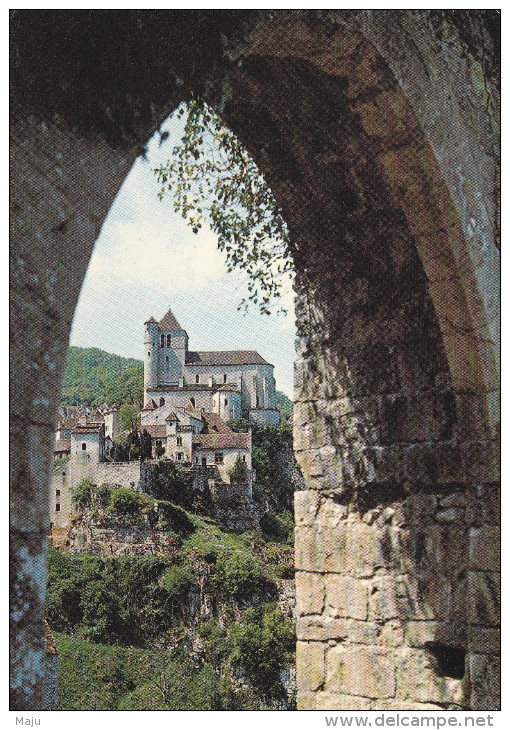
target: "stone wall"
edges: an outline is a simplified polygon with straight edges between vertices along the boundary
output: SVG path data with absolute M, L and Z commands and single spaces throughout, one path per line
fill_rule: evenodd
M 72 317 L 96 235 L 131 164 L 166 115 L 193 92 L 204 95 L 247 146 L 273 190 L 289 228 L 296 271 L 298 346 L 296 389 L 295 447 L 308 492 L 297 501 L 298 543 L 297 607 L 301 615 L 297 657 L 300 707 L 406 706 L 410 704 L 497 709 L 496 576 L 494 495 L 498 477 L 498 317 L 499 163 L 498 14 L 494 11 L 139 11 L 102 14 L 100 24 L 90 11 L 14 11 L 12 20 L 11 393 L 12 709 L 35 710 L 42 706 L 45 556 L 53 427 Z M 337 635 L 327 639 L 325 624 Z

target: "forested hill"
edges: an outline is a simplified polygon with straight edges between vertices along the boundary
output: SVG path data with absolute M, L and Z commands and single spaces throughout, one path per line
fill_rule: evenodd
M 83 348 L 75 346 L 70 346 L 67 353 L 66 362 L 61 394 L 60 402 L 73 405 L 91 405 L 133 403 L 142 405 L 143 391 L 143 362 L 132 358 L 126 358 L 106 352 L 98 348 Z
M 111 404 L 135 403 L 142 407 L 143 389 L 143 361 L 108 353 L 98 348 L 83 348 L 70 345 L 67 355 L 60 401 L 62 404 L 98 406 L 104 403 Z M 278 407 L 284 420 L 292 413 L 292 402 L 284 393 L 277 391 L 276 398 Z

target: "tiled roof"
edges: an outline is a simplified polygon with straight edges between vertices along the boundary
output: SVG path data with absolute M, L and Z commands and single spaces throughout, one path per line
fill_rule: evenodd
M 103 427 L 103 424 L 95 423 L 91 423 L 86 425 L 84 424 L 80 424 L 76 425 L 74 429 L 72 429 L 71 433 L 99 433 Z
M 237 433 L 231 432 L 229 433 L 216 433 L 193 435 L 193 448 L 199 450 L 213 450 L 230 448 L 249 449 L 249 434 L 245 433 Z
M 152 399 L 150 399 L 147 404 L 144 405 L 143 410 L 153 410 L 157 408 L 157 406 L 154 400 Z
M 187 366 L 200 365 L 204 365 L 208 366 L 217 365 L 236 365 L 259 364 L 269 365 L 269 363 L 265 360 L 255 351 L 234 350 L 236 351 L 188 351 L 186 359 Z
M 57 439 L 59 440 L 55 440 L 54 448 L 54 452 L 70 451 L 71 447 L 71 440 L 69 439 Z
M 183 331 L 183 329 L 176 319 L 170 308 L 159 323 L 159 328 L 163 331 Z
M 202 413 L 202 419 L 209 433 L 217 432 L 218 433 L 233 433 L 226 424 L 220 417 L 220 416 L 214 413 Z
M 224 391 L 229 392 L 240 392 L 240 386 L 238 386 L 234 384 L 228 384 L 228 383 L 216 387 L 216 390 L 224 392 Z
M 157 393 L 162 392 L 168 392 L 185 391 L 191 394 L 194 392 L 212 391 L 216 389 L 213 385 L 213 387 L 206 385 L 194 384 L 196 385 L 186 385 L 182 386 L 174 385 L 159 385 L 153 388 L 151 387 L 147 388 L 147 392 Z
M 167 422 L 179 422 L 179 418 L 177 416 L 175 412 L 171 412 L 167 417 L 165 420 Z
M 143 427 L 149 434 L 153 438 L 166 438 L 167 433 L 166 432 L 166 426 L 162 425 L 148 425 Z

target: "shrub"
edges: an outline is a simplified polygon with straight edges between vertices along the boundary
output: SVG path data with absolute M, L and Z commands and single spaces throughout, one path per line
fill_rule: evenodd
M 260 566 L 254 557 L 246 552 L 240 551 L 236 551 L 227 557 L 222 554 L 217 562 L 217 570 L 215 578 L 217 585 L 234 597 L 238 599 L 245 599 L 251 597 L 262 585 L 264 581 Z
M 91 505 L 92 497 L 92 489 L 96 486 L 88 480 L 84 480 L 72 490 L 72 502 L 74 507 L 78 509 L 85 509 Z
M 105 484 L 101 484 L 96 488 L 95 492 L 96 498 L 100 505 L 105 508 L 110 505 L 112 488 L 111 486 Z
M 192 584 L 193 577 L 190 570 L 186 567 L 175 565 L 173 565 L 163 574 L 160 580 L 160 584 L 168 593 L 172 599 L 177 599 L 184 596 L 189 590 Z
M 140 510 L 141 504 L 139 495 L 128 488 L 120 487 L 112 489 L 111 496 L 111 507 L 118 512 L 125 515 L 129 514 L 136 515 Z

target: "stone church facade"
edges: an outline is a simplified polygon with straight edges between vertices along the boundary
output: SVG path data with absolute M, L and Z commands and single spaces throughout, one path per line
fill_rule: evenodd
M 191 351 L 188 347 L 188 336 L 170 309 L 159 322 L 152 317 L 145 322 L 144 351 L 144 387 L 145 405 L 142 415 L 142 424 L 164 424 L 168 416 L 177 408 L 191 408 L 201 412 L 216 413 L 225 421 L 241 417 L 260 423 L 278 424 L 280 416 L 276 408 L 274 368 L 255 351 L 247 350 L 221 351 Z

